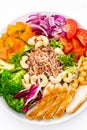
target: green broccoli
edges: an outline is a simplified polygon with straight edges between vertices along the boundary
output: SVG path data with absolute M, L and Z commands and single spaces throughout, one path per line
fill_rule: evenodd
M 22 98 L 18 99 L 14 99 L 13 95 L 9 94 L 5 94 L 3 95 L 6 102 L 11 108 L 20 113 L 23 113 L 22 110 L 24 106 L 24 99 Z
M 27 72 L 25 70 L 21 70 L 17 72 L 13 73 L 7 70 L 5 70 L 2 72 L 1 81 L 3 91 L 3 95 L 5 93 L 6 94 L 10 94 L 14 95 L 15 94 L 19 91 L 23 89 L 22 84 L 22 79 L 23 75 Z
M 1 82 L 1 75 L 0 78 L 0 96 L 4 95 L 3 94 L 3 90 Z

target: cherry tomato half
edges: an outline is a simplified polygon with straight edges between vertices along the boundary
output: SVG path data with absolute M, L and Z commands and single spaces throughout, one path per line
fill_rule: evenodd
M 76 36 L 84 46 L 87 46 L 87 30 L 79 28 L 77 31 Z
M 76 21 L 72 19 L 66 19 L 66 34 L 68 39 L 73 38 L 71 37 L 75 36 L 77 29 L 78 26 Z
M 80 57 L 84 55 L 87 50 L 87 48 L 85 47 L 80 47 L 71 51 L 74 53 L 75 53 L 75 60 L 78 61 Z
M 63 43 L 64 49 L 65 50 L 63 50 L 66 55 L 68 53 L 72 50 L 73 46 L 72 41 L 67 39 L 68 38 L 61 37 L 61 35 L 59 40 Z
M 81 47 L 83 47 L 82 43 L 75 37 L 71 39 L 72 41 L 73 46 L 73 50 L 77 49 Z

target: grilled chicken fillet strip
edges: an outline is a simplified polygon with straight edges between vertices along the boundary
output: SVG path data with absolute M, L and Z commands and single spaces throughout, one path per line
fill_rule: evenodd
M 33 119 L 34 119 L 40 110 L 42 110 L 45 105 L 49 102 L 50 102 L 51 98 L 54 99 L 56 95 L 57 94 L 61 91 L 61 90 L 60 86 L 59 88 L 54 88 L 49 91 L 49 93 L 47 90 L 47 94 L 46 92 L 44 96 L 43 94 L 43 97 L 35 107 L 34 107 L 26 113 L 26 117 L 32 120 Z M 49 88 L 48 86 L 46 89 Z M 55 93 L 56 91 L 56 94 Z
M 80 86 L 77 90 L 75 95 L 72 101 L 67 108 L 66 111 L 68 114 L 74 113 L 86 100 L 87 98 L 87 85 L 83 85 L 85 86 Z
M 65 96 L 64 100 L 63 101 L 58 109 L 54 115 L 53 118 L 57 118 L 61 117 L 64 113 L 67 107 L 70 103 L 72 101 L 73 97 L 75 94 L 75 89 L 71 89 Z
M 67 94 L 68 90 L 66 87 L 63 87 L 63 88 L 60 94 L 58 95 L 57 96 L 54 102 L 51 106 L 49 109 L 48 107 L 48 109 L 45 113 L 43 117 L 45 120 L 51 119 L 56 111 L 60 105 L 66 94 Z

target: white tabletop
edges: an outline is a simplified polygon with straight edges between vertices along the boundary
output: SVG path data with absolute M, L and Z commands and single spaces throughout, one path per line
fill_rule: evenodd
M 84 27 L 87 29 L 87 1 L 85 0 L 49 0 L 0 0 L 0 30 L 1 30 L 13 20 L 18 17 L 22 15 L 26 14 L 30 12 L 43 11 L 52 11 L 56 12 L 70 16 L 70 17 L 75 19 L 80 22 L 83 26 Z M 37 130 L 46 130 L 44 129 L 50 130 L 54 130 L 52 129 L 59 130 L 75 130 L 77 129 L 82 130 L 87 127 L 87 109 L 86 109 L 78 115 L 75 117 L 69 120 L 59 124 L 48 126 L 43 126 L 33 125 L 23 122 L 19 120 L 13 116 L 0 104 L 0 130 L 30 130 L 28 129 Z

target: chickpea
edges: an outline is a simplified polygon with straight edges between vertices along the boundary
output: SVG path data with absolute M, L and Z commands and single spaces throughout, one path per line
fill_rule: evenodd
M 81 57 L 82 61 L 85 61 L 85 57 L 83 56 Z
M 85 59 L 87 62 L 87 57 Z
M 80 76 L 79 75 L 78 79 L 81 84 L 84 82 L 84 77 Z
M 75 78 L 74 83 L 79 83 L 79 81 L 80 80 L 76 79 Z
M 82 67 L 80 67 L 79 71 L 82 72 L 84 68 Z
M 71 84 L 71 87 L 74 88 L 78 88 L 78 83 L 75 83 L 75 82 Z
M 87 65 L 84 65 L 83 68 L 85 70 L 87 70 Z
M 86 72 L 84 71 L 83 70 L 80 74 L 80 76 L 85 77 L 86 77 Z
M 85 79 L 87 82 L 87 77 Z
M 85 65 L 87 65 L 87 61 L 84 61 L 83 63 L 83 67 Z
M 80 83 L 83 85 L 87 85 L 87 81 L 82 82 L 84 83 Z

